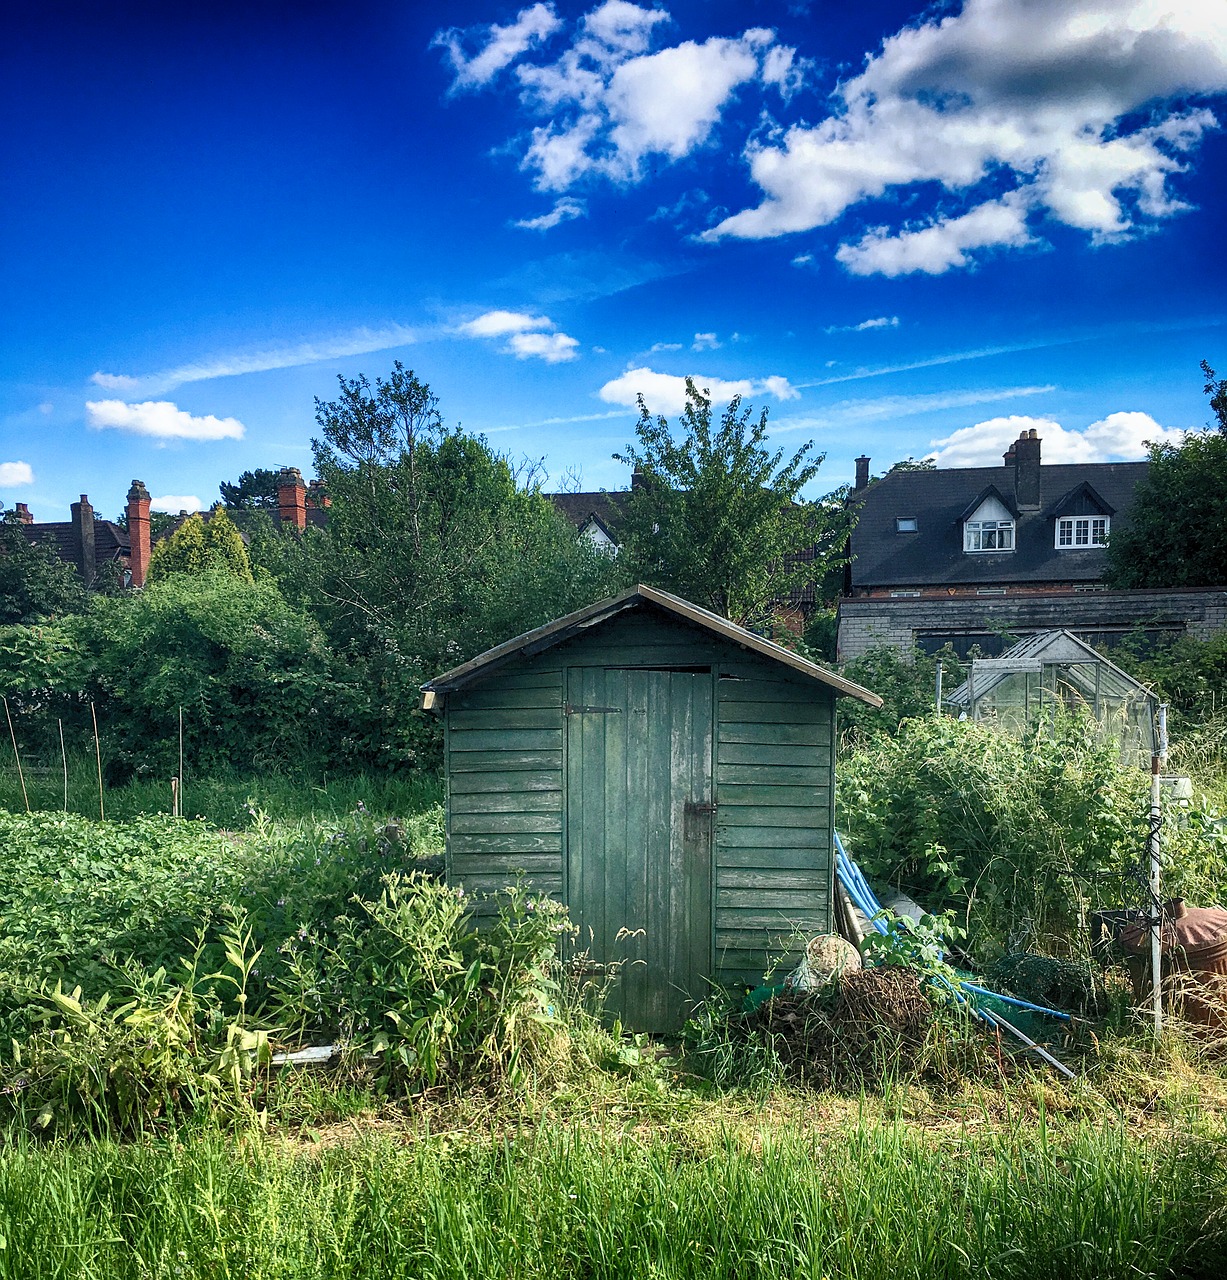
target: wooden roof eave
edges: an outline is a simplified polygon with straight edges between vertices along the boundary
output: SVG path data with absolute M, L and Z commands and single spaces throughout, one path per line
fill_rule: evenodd
M 639 584 L 616 596 L 575 612 L 535 630 L 516 637 L 423 684 L 422 710 L 441 712 L 444 697 L 520 656 L 533 656 L 567 640 L 625 610 L 647 601 L 689 622 L 788 667 L 806 677 L 834 689 L 838 695 L 851 696 L 873 707 L 880 707 L 883 699 L 865 688 L 731 622 L 671 594 Z

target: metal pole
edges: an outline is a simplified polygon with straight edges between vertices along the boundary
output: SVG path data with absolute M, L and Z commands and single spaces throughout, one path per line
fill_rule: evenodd
M 937 713 L 940 715 L 942 704 L 943 667 L 939 658 L 936 669 L 935 706 Z
M 1152 1005 L 1156 1037 L 1162 1032 L 1162 913 L 1160 861 L 1161 809 L 1161 767 L 1167 751 L 1166 704 L 1160 704 L 1158 711 L 1158 736 L 1151 762 L 1150 818 L 1149 829 L 1149 884 L 1151 935 Z
M 178 770 L 176 790 L 176 796 L 177 806 L 175 816 L 182 817 L 183 760 L 183 709 L 181 705 L 178 710 L 178 727 L 179 731 L 178 748 Z

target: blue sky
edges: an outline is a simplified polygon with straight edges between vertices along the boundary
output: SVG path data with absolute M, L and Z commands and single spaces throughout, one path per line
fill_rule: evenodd
M 906 3 L 530 3 L 297 3 L 55 4 L 7 8 L 0 55 L 0 502 L 26 501 L 40 520 L 62 518 L 80 491 L 114 517 L 134 476 L 173 509 L 216 500 L 218 483 L 254 466 L 309 468 L 314 397 L 332 398 L 338 374 L 382 374 L 399 358 L 435 389 L 445 417 L 590 488 L 626 486 L 626 469 L 609 458 L 633 436 L 635 394 L 672 416 L 689 373 L 722 402 L 735 392 L 770 410 L 774 442 L 790 451 L 811 438 L 828 455 L 814 492 L 848 481 L 862 451 L 881 469 L 898 458 L 936 454 L 940 466 L 993 462 L 1023 427 L 1037 426 L 1050 461 L 1140 457 L 1143 443 L 1207 421 L 1198 360 L 1227 371 L 1223 196 L 1227 166 L 1227 7 L 1217 0 L 969 0 L 926 8 Z

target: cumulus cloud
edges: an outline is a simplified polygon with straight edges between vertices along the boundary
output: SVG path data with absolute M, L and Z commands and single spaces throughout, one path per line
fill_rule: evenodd
M 88 425 L 97 429 L 112 428 L 161 439 L 178 439 L 198 441 L 211 441 L 243 438 L 246 427 L 236 418 L 218 418 L 214 415 L 196 416 L 180 409 L 171 401 L 148 401 L 140 403 L 127 403 L 121 400 L 88 401 L 85 406 Z
M 585 216 L 586 208 L 583 202 L 569 197 L 564 197 L 557 200 L 550 211 L 534 218 L 517 221 L 514 225 L 523 229 L 541 231 L 550 230 L 563 222 Z
M 967 265 L 976 250 L 1029 243 L 1028 221 L 1046 216 L 1102 240 L 1123 238 L 1185 207 L 1168 185 L 1216 118 L 1190 100 L 1227 91 L 1227 9 L 1167 0 L 967 0 L 958 13 L 939 11 L 890 37 L 861 73 L 838 87 L 833 114 L 815 124 L 795 124 L 781 136 L 751 143 L 747 152 L 752 176 L 765 195 L 760 205 L 735 213 L 707 232 L 707 237 L 768 238 L 830 224 L 854 206 L 918 184 L 934 184 L 965 209 L 895 233 L 881 228 L 840 251 L 840 260 L 855 273 L 939 272 Z
M 1035 430 L 1042 441 L 1042 458 L 1045 463 L 1096 463 L 1144 459 L 1148 442 L 1179 444 L 1185 435 L 1181 429 L 1163 427 L 1146 413 L 1134 411 L 1112 413 L 1080 430 L 1068 429 L 1048 418 L 1014 415 L 990 419 L 956 431 L 949 436 L 931 441 L 937 465 L 942 467 L 994 466 L 1000 464 L 1003 455 L 1024 430 Z
M 34 474 L 30 464 L 23 461 L 12 461 L 10 462 L 0 462 L 0 487 L 12 487 L 28 485 L 34 483 Z
M 149 374 L 136 376 L 96 371 L 90 381 L 105 390 L 126 393 L 163 394 L 187 383 L 300 366 L 409 345 L 417 340 L 417 332 L 401 325 L 390 325 L 375 329 L 363 327 L 344 333 L 292 344 L 224 354 Z
M 598 394 L 607 403 L 636 407 L 638 398 L 641 394 L 649 411 L 654 414 L 676 415 L 684 409 L 686 401 L 686 377 L 661 373 L 646 367 L 630 369 L 601 387 Z M 730 380 L 693 375 L 693 382 L 717 404 L 726 403 L 735 396 L 750 397 L 767 394 L 781 401 L 799 398 L 799 394 L 784 377 L 776 375 L 757 380 L 746 379 Z
M 157 511 L 178 514 L 185 511 L 190 514 L 201 511 L 204 506 L 200 498 L 193 495 L 166 495 L 159 497 L 152 497 L 151 502 L 151 509 Z
M 502 350 L 521 359 L 538 358 L 550 363 L 564 362 L 576 358 L 579 343 L 575 338 L 558 331 L 549 317 L 504 310 L 493 310 L 459 326 L 458 332 L 466 336 L 478 338 L 506 337 L 507 341 Z
M 696 352 L 719 349 L 722 345 L 714 332 L 695 333 L 691 346 L 691 350 Z
M 898 316 L 880 316 L 867 319 L 857 324 L 829 326 L 824 330 L 828 334 L 847 332 L 861 332 L 893 328 L 897 328 L 900 322 Z
M 494 24 L 464 32 L 454 28 L 436 34 L 433 44 L 444 49 L 455 73 L 453 91 L 479 88 L 490 83 L 508 65 L 530 48 L 543 42 L 562 25 L 551 4 L 536 3 L 518 13 L 515 21 L 505 26 Z M 465 52 L 466 42 L 479 44 L 477 52 L 470 57 Z
M 649 348 L 649 354 L 654 354 L 664 352 L 674 352 L 679 351 L 683 348 L 683 344 L 679 342 L 656 342 Z
M 539 4 L 522 11 L 511 26 L 439 33 L 435 42 L 445 48 L 456 74 L 453 90 L 491 84 L 498 72 L 514 63 L 521 103 L 535 123 L 521 162 L 539 190 L 563 192 L 588 175 L 629 183 L 639 181 L 648 157 L 678 160 L 707 143 L 729 104 L 745 85 L 767 86 L 786 99 L 798 86 L 802 72 L 792 49 L 779 44 L 773 30 L 750 27 L 739 36 L 689 40 L 652 50 L 657 33 L 671 21 L 667 11 L 618 0 L 606 0 L 577 21 L 567 47 L 553 60 L 534 60 L 527 56 L 562 25 L 551 7 Z M 481 46 L 471 59 L 463 53 L 466 44 Z

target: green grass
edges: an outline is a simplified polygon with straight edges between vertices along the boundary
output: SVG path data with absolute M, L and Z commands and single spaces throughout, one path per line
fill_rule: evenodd
M 689 1144 L 582 1130 L 544 1129 L 494 1141 L 415 1133 L 411 1140 L 371 1139 L 307 1150 L 253 1135 L 239 1142 L 212 1135 L 125 1147 L 8 1148 L 0 1157 L 0 1279 L 145 1280 L 241 1277 L 247 1280 L 544 1277 L 774 1280 L 791 1276 L 872 1278 L 1063 1277 L 1079 1280 L 1156 1276 L 1217 1277 L 1227 1252 L 1222 1152 L 1210 1142 L 1167 1140 L 1142 1145 L 1124 1127 L 1019 1128 L 984 1138 L 964 1130 L 939 1146 L 900 1125 L 853 1125 L 823 1141 L 792 1132 L 751 1146 L 725 1132 Z
M 443 802 L 442 781 L 435 775 L 408 772 L 398 776 L 374 775 L 308 777 L 278 773 L 254 774 L 249 771 L 198 778 L 187 772 L 182 795 L 182 813 L 188 817 L 202 817 L 215 826 L 243 830 L 250 825 L 249 803 L 277 821 L 335 820 L 363 805 L 370 814 L 402 818 Z M 0 807 L 16 813 L 25 809 L 27 795 L 31 810 L 60 811 L 64 810 L 64 783 L 60 766 L 25 769 L 25 797 L 8 742 L 0 741 Z M 103 786 L 103 804 L 108 820 L 125 820 L 145 814 L 171 813 L 171 792 L 168 778 L 133 782 L 121 787 Z M 68 812 L 95 819 L 99 817 L 99 793 L 96 762 L 92 756 L 74 756 L 69 759 Z

